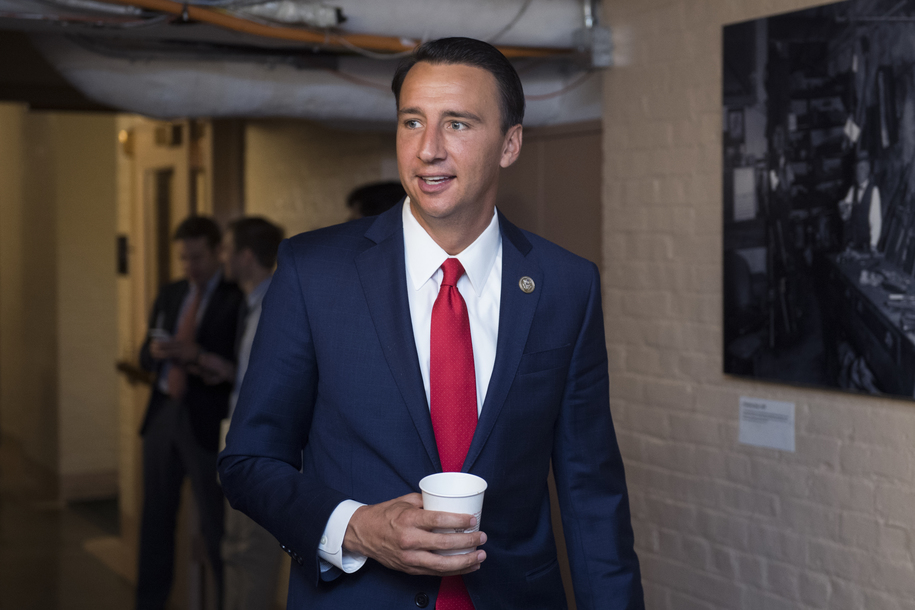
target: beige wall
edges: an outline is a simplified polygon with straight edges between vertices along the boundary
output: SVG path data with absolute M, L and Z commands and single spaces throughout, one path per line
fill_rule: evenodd
M 248 215 L 262 215 L 282 225 L 288 236 L 348 220 L 349 212 L 345 204 L 347 194 L 356 187 L 379 180 L 397 180 L 393 133 L 363 133 L 339 131 L 301 120 L 259 120 L 247 122 L 245 137 L 245 210 Z
M 21 389 L 18 384 L 3 383 L 9 377 L 15 378 L 19 376 L 19 360 L 13 357 L 12 347 L 19 339 L 20 320 L 22 315 L 19 295 L 21 291 L 21 267 L 16 261 L 20 259 L 21 238 L 19 228 L 21 224 L 21 162 L 20 158 L 22 107 L 12 104 L 0 104 L 0 433 L 11 434 L 16 433 L 15 418 L 11 406 L 20 402 L 20 398 L 15 393 Z
M 60 491 L 65 498 L 114 492 L 116 465 L 116 380 L 113 366 L 116 335 L 114 256 L 114 117 L 101 115 L 28 112 L 23 106 L 2 104 L 0 110 L 0 173 L 4 177 L 0 202 L 0 401 L 2 433 L 21 445 L 28 457 L 59 477 Z
M 730 0 L 630 0 L 604 3 L 605 22 L 613 28 L 628 64 L 607 70 L 604 85 L 604 295 L 611 363 L 612 407 L 627 468 L 636 534 L 650 609 L 861 608 L 910 608 L 915 595 L 913 548 L 915 541 L 915 404 L 741 380 L 721 375 L 721 318 L 721 25 L 810 6 L 815 2 Z M 797 403 L 797 449 L 794 454 L 737 444 L 738 399 L 742 395 Z
M 116 285 L 118 309 L 117 319 L 118 337 L 117 355 L 120 361 L 134 363 L 138 361 L 139 347 L 136 328 L 145 328 L 147 312 L 152 303 L 143 302 L 140 307 L 133 302 L 134 276 L 138 273 L 143 262 L 136 252 L 138 237 L 136 227 L 140 224 L 135 216 L 140 210 L 134 200 L 135 178 L 132 158 L 121 144 L 116 147 L 116 234 L 127 236 L 129 241 L 128 275 L 117 275 Z M 118 455 L 118 482 L 122 537 L 131 543 L 123 563 L 135 561 L 135 542 L 141 507 L 141 464 L 139 431 L 149 394 L 149 386 L 130 383 L 126 376 L 120 376 L 117 383 L 119 410 L 117 439 Z M 116 130 L 126 132 L 143 123 L 143 119 L 133 115 L 117 115 Z M 132 564 L 123 571 L 133 578 L 136 567 Z
M 56 301 L 57 295 L 55 178 L 53 164 L 50 128 L 47 115 L 30 114 L 23 106 L 4 105 L 3 114 L 4 129 L 17 132 L 9 141 L 3 140 L 4 155 L 16 160 L 9 167 L 18 174 L 18 188 L 10 189 L 2 202 L 2 227 L 3 254 L 0 290 L 3 294 L 4 307 L 0 339 L 3 344 L 0 377 L 2 392 L 3 433 L 22 446 L 26 456 L 52 473 L 56 473 L 59 459 L 57 397 L 57 338 Z
M 112 477 L 116 471 L 117 381 L 114 365 L 117 351 L 115 249 L 116 209 L 115 205 L 116 135 L 114 116 L 108 115 L 77 114 L 56 114 L 51 117 L 52 124 L 57 210 L 57 258 L 58 294 L 57 306 L 60 451 L 60 475 L 85 477 L 105 472 Z M 113 488 L 116 480 L 109 478 L 104 482 Z
M 23 342 L 22 259 L 22 193 L 23 163 L 22 159 L 24 107 L 12 104 L 0 104 L 0 433 L 10 438 L 18 438 L 22 436 L 21 405 L 25 402 L 23 392 L 25 388 L 22 384 L 14 381 L 22 378 L 23 362 L 19 350 Z
M 509 220 L 522 228 L 533 232 L 597 264 L 602 265 L 601 204 L 602 128 L 599 120 L 584 123 L 528 129 L 524 130 L 522 151 L 516 163 L 501 172 L 497 206 Z

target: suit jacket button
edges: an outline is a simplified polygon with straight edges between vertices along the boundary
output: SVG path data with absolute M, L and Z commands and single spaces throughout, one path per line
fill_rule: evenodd
M 429 597 L 425 592 L 420 592 L 415 595 L 414 599 L 416 607 L 422 608 L 426 608 L 429 603 Z

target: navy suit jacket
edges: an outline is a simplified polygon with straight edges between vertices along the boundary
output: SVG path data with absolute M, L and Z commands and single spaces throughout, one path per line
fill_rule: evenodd
M 233 362 L 239 311 L 244 296 L 236 284 L 220 280 L 210 297 L 206 308 L 195 332 L 195 340 L 203 350 L 213 353 Z M 190 407 L 188 411 L 195 440 L 201 447 L 214 452 L 218 449 L 220 422 L 226 416 L 232 383 L 223 383 L 212 385 L 206 384 L 199 375 L 189 374 L 187 378 L 187 389 L 182 401 Z M 150 330 L 159 324 L 173 335 L 176 331 L 181 305 L 190 289 L 188 280 L 179 280 L 162 287 L 151 311 L 149 325 Z M 157 399 L 159 377 L 164 361 L 154 360 L 150 352 L 150 339 L 148 336 L 140 350 L 140 364 L 144 369 L 156 373 L 150 399 L 140 432 L 145 433 L 148 424 L 162 406 L 162 400 Z
M 281 244 L 278 268 L 265 299 L 251 359 L 219 470 L 229 502 L 266 527 L 294 557 L 288 600 L 289 608 L 417 608 L 426 596 L 433 608 L 440 578 L 407 575 L 370 560 L 357 572 L 329 580 L 320 576 L 317 547 L 331 512 L 346 498 L 373 505 L 415 491 L 421 478 L 441 469 L 414 341 L 407 294 L 401 206 L 382 215 L 299 235 Z M 513 225 L 500 215 L 503 255 L 501 306 L 495 367 L 463 470 L 487 479 L 482 520 L 487 558 L 478 571 L 463 577 L 477 610 L 566 608 L 551 524 L 547 479 L 552 459 L 578 608 L 623 610 L 643 607 L 638 561 L 635 554 L 623 468 L 610 416 L 607 363 L 598 273 L 595 265 Z M 535 290 L 526 294 L 518 285 L 524 275 L 534 280 Z

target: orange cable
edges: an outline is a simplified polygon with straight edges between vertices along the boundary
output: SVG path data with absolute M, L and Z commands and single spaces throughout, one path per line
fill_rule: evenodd
M 368 50 L 392 53 L 410 51 L 417 44 L 405 44 L 402 39 L 397 37 L 362 34 L 325 34 L 300 28 L 265 25 L 208 8 L 181 3 L 170 0 L 100 0 L 107 3 L 132 6 L 181 16 L 186 14 L 189 19 L 212 24 L 223 28 L 260 36 L 307 43 L 318 45 L 344 48 L 340 40 Z M 543 57 L 567 54 L 570 50 L 533 47 L 497 47 L 507 57 Z

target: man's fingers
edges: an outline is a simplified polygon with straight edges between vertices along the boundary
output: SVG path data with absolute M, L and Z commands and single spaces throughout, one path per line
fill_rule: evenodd
M 485 533 L 481 532 L 474 532 L 470 533 L 433 533 L 427 544 L 427 548 L 434 550 L 449 551 L 464 549 L 481 546 L 486 542 L 487 538 Z
M 459 575 L 468 574 L 474 572 L 480 569 L 481 567 L 482 560 L 480 560 L 480 562 L 465 570 L 455 575 Z
M 423 504 L 421 494 L 417 493 L 411 493 L 401 497 L 396 500 L 407 502 L 416 508 L 422 508 Z
M 473 515 L 424 510 L 421 514 L 421 522 L 416 525 L 425 529 L 442 529 L 462 531 L 473 528 L 477 525 L 476 519 Z
M 403 557 L 405 566 L 401 570 L 411 574 L 420 574 L 438 576 L 448 576 L 464 574 L 478 570 L 486 557 L 485 551 L 477 550 L 469 553 L 457 555 L 440 555 L 424 551 L 414 551 L 405 553 Z
M 487 541 L 486 533 L 478 532 L 462 533 L 475 526 L 476 522 L 472 515 L 466 515 L 423 510 L 421 494 L 412 493 L 381 504 L 362 506 L 354 512 L 347 527 L 343 545 L 344 549 L 371 557 L 388 567 L 408 573 L 438 576 L 464 574 L 475 571 L 487 555 L 479 549 L 464 554 L 441 555 L 437 553 L 477 548 Z M 434 532 L 437 528 L 445 533 Z
M 486 555 L 485 551 L 477 550 L 469 553 L 458 555 L 442 555 L 432 554 L 437 559 L 431 567 L 436 574 L 444 576 L 463 574 L 475 571 L 485 559 Z
M 151 346 L 151 353 L 155 354 L 157 353 L 163 358 L 171 358 L 177 355 L 179 351 L 179 344 L 174 340 L 155 341 Z

